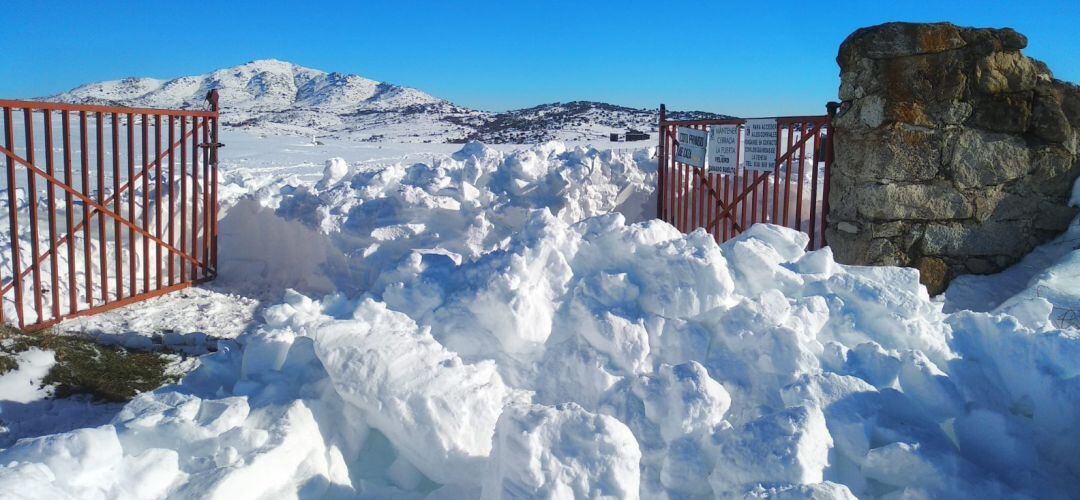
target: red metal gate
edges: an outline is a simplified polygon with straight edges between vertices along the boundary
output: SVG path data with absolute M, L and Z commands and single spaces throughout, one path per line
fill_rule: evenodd
M 719 244 L 739 234 L 755 223 L 772 223 L 801 230 L 809 235 L 809 250 L 825 246 L 824 236 L 825 218 L 828 211 L 829 172 L 832 161 L 832 139 L 829 116 L 776 117 L 776 159 L 771 171 L 747 171 L 741 164 L 734 175 L 716 174 L 675 160 L 673 152 L 678 144 L 676 130 L 683 127 L 706 131 L 712 126 L 738 125 L 740 141 L 746 119 L 667 120 L 665 106 L 660 106 L 658 166 L 658 217 L 687 233 L 703 227 Z
M 217 182 L 218 114 L 217 91 L 208 93 L 209 111 L 148 109 L 2 100 L 2 154 L 7 164 L 1 212 L 6 210 L 8 224 L 0 229 L 0 321 L 31 330 L 43 328 L 70 317 L 96 313 L 180 289 L 215 277 L 217 265 Z

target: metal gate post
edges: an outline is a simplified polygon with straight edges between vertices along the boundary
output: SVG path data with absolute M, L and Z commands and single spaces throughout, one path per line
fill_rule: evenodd
M 825 149 L 824 183 L 822 193 L 823 200 L 821 217 L 822 223 L 821 235 L 823 247 L 828 245 L 826 232 L 828 217 L 830 212 L 829 195 L 830 191 L 831 167 L 834 160 L 834 153 L 833 142 L 835 137 L 834 128 L 832 124 L 836 116 L 840 103 L 836 102 L 830 102 L 826 104 L 828 118 L 827 123 L 828 132 L 826 140 Z
M 218 236 L 219 232 L 218 221 L 218 148 L 224 145 L 219 142 L 219 121 L 217 117 L 219 112 L 219 95 L 217 89 L 209 90 L 207 97 L 212 111 L 216 116 L 212 118 L 211 135 L 209 142 L 209 165 L 211 172 L 210 187 L 211 191 L 210 210 L 211 217 L 210 232 L 210 255 L 209 259 L 213 277 L 217 275 L 218 267 Z
M 657 184 L 657 208 L 656 217 L 662 220 L 666 220 L 664 212 L 665 202 L 665 198 L 664 193 L 666 189 L 666 174 L 665 170 L 667 165 L 665 147 L 665 133 L 666 107 L 664 104 L 660 104 L 659 112 L 658 133 L 658 139 L 659 143 L 658 147 L 657 160 L 658 179 Z

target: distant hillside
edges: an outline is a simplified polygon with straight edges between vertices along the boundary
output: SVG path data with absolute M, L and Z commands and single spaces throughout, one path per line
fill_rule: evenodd
M 412 88 L 374 81 L 357 75 L 324 72 L 277 60 L 260 60 L 202 75 L 163 80 L 148 78 L 132 78 L 87 84 L 46 99 L 66 102 L 166 108 L 203 108 L 205 95 L 211 89 L 219 89 L 223 114 L 222 125 L 264 134 L 331 136 L 363 141 L 426 142 L 459 142 L 477 140 L 489 143 L 532 143 L 550 140 L 597 140 L 629 129 L 655 131 L 657 110 L 638 109 L 597 102 L 580 101 L 546 104 L 524 109 L 495 113 L 469 109 Z M 674 113 L 679 118 L 723 116 L 702 112 Z

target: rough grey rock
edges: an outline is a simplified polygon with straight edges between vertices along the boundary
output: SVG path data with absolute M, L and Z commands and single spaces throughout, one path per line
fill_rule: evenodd
M 931 293 L 942 291 L 952 277 L 964 273 L 993 273 L 1019 260 L 1025 253 L 1064 230 L 1078 211 L 1066 204 L 1073 183 L 1080 174 L 1080 87 L 1054 79 L 1046 65 L 1021 53 L 1028 40 L 1014 30 L 964 28 L 949 24 L 890 23 L 856 30 L 839 49 L 841 113 L 833 120 L 835 159 L 832 168 L 827 239 L 839 261 L 854 264 L 908 265 L 919 268 Z

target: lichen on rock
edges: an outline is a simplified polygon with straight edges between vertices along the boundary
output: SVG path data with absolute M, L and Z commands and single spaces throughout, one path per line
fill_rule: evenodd
M 956 274 L 997 272 L 1017 261 L 1036 246 L 1063 232 L 1078 210 L 1067 205 L 1070 188 L 1080 172 L 1080 87 L 1054 79 L 1046 64 L 1021 54 L 1028 40 L 1012 29 L 965 28 L 946 23 L 889 23 L 857 30 L 846 39 L 839 49 L 841 111 L 833 121 L 835 156 L 831 178 L 830 211 L 826 235 L 838 261 L 851 264 L 909 266 L 919 268 L 930 292 L 941 291 Z

